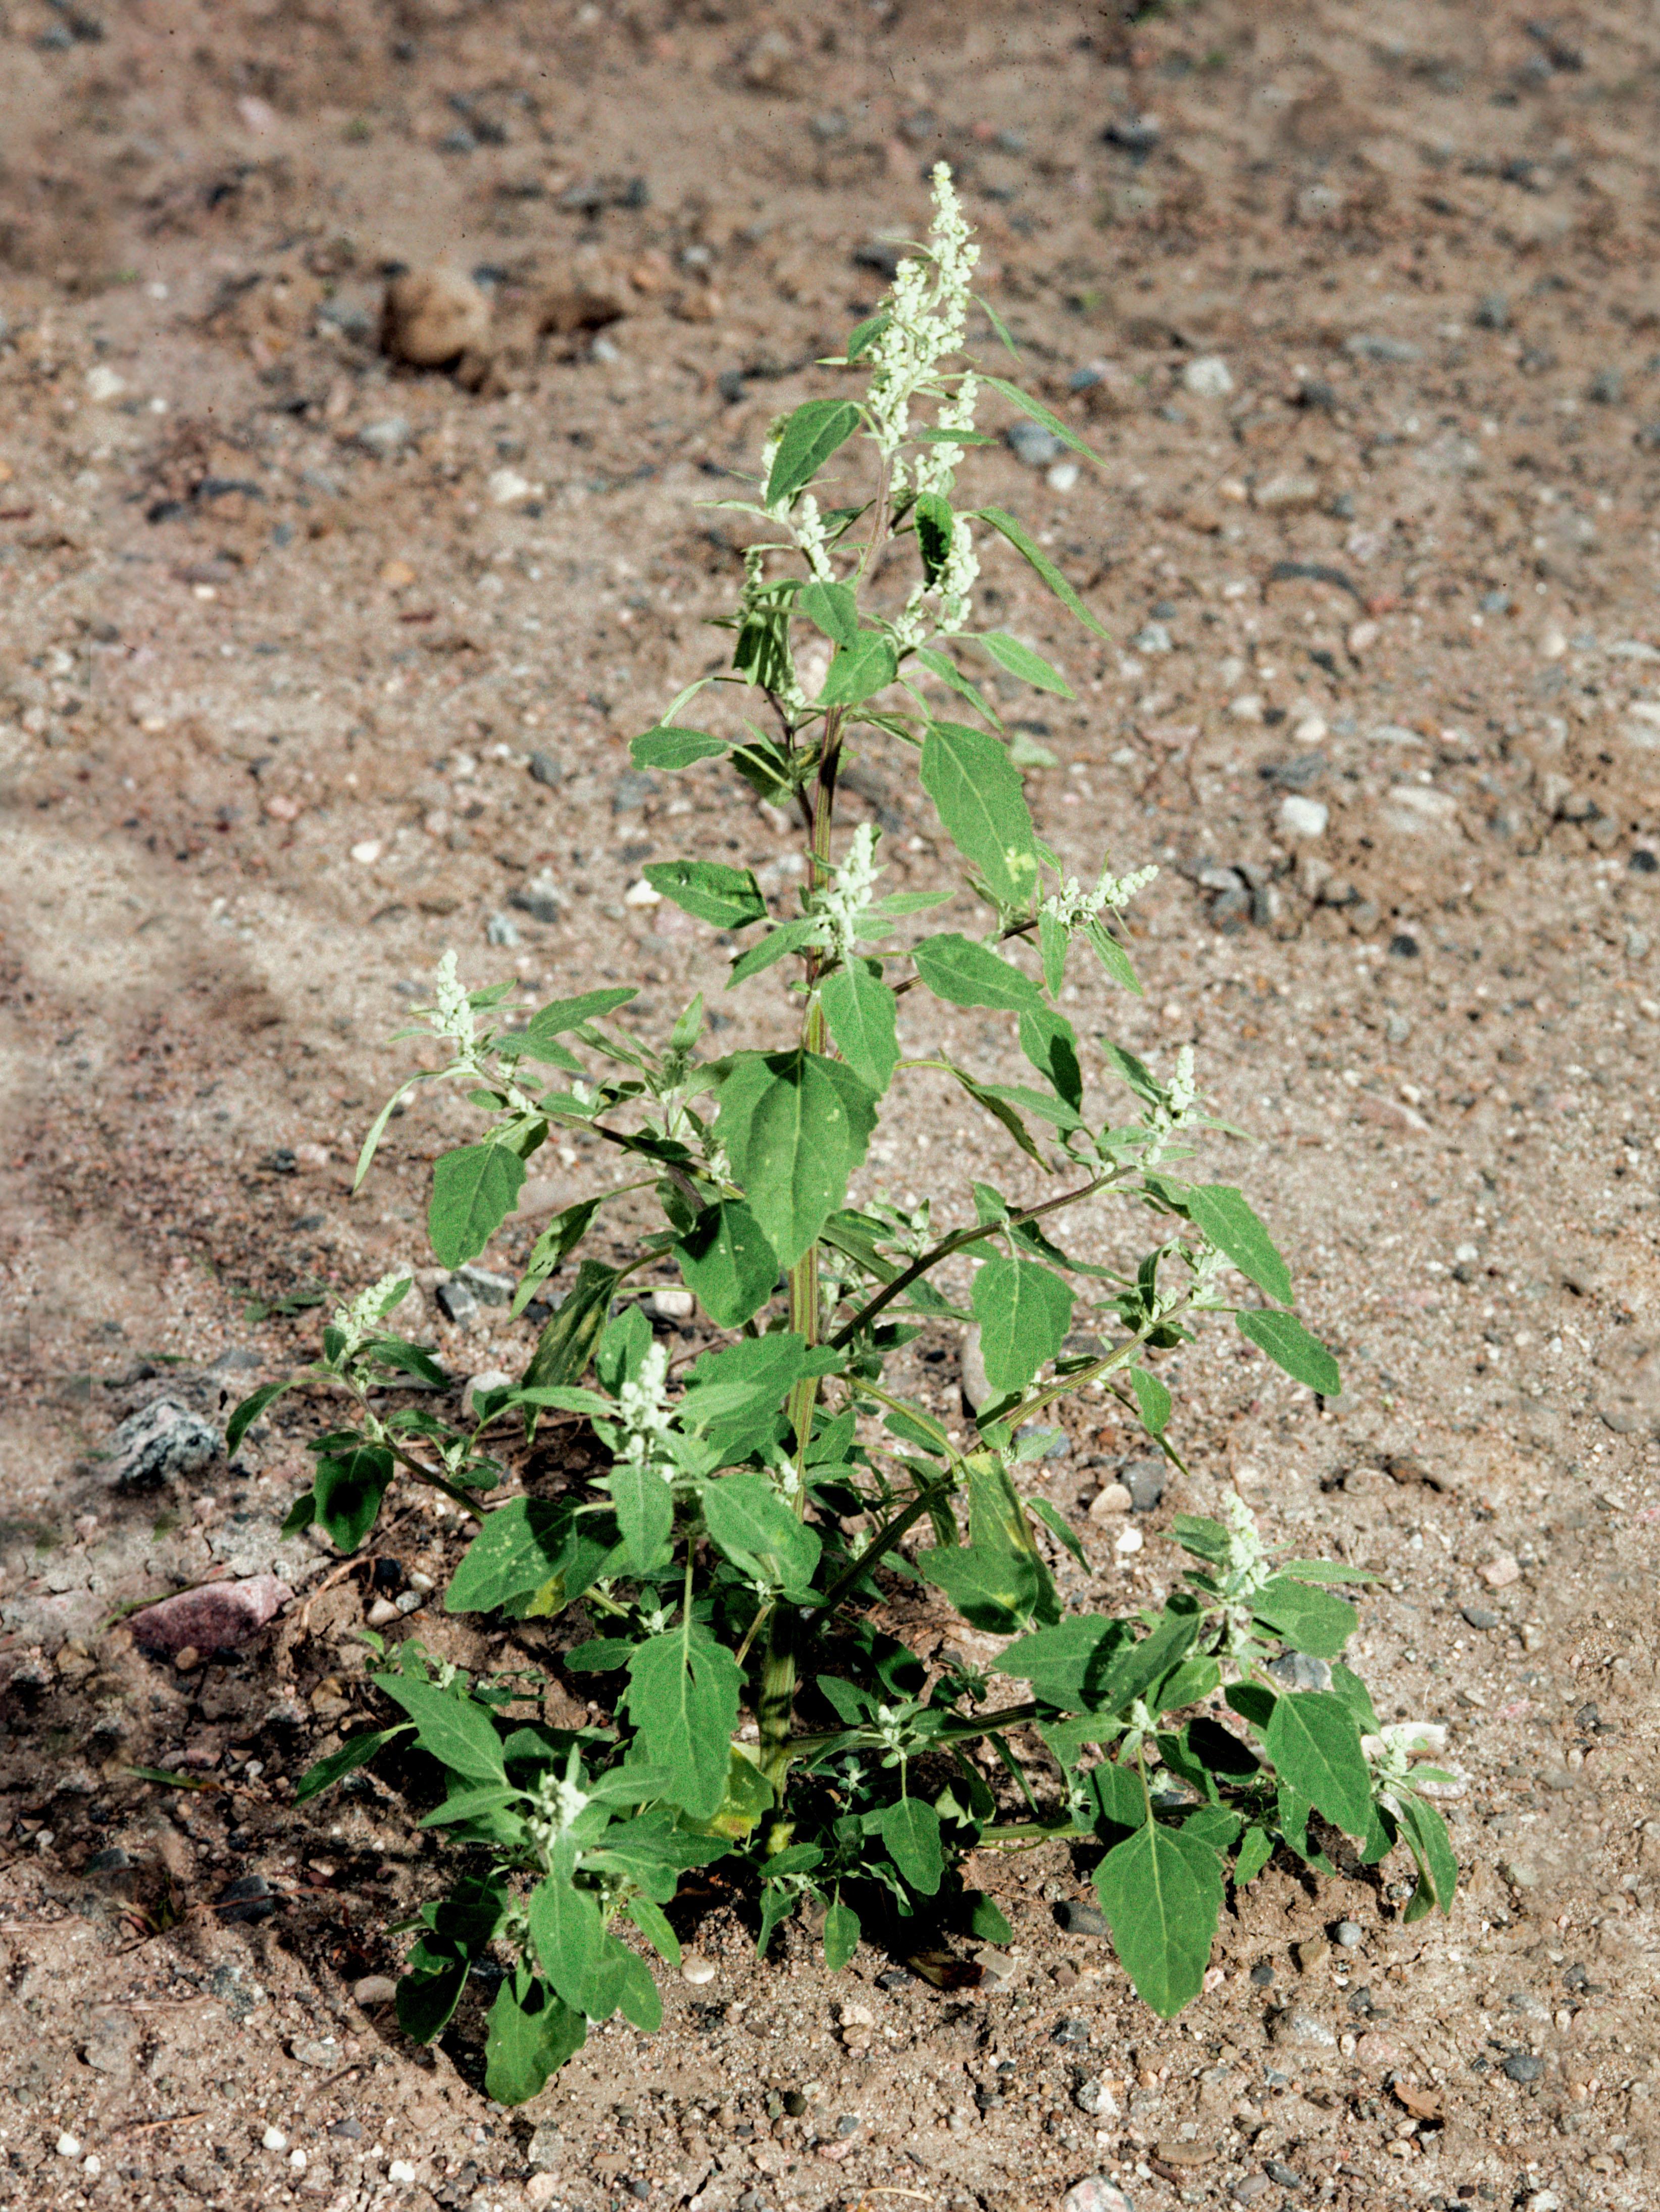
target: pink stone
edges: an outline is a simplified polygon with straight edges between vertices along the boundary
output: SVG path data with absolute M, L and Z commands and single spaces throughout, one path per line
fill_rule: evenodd
M 127 1624 L 136 1644 L 150 1652 L 170 1656 L 190 1646 L 204 1654 L 237 1647 L 267 1623 L 294 1595 L 291 1588 L 269 1573 L 240 1581 L 216 1583 L 180 1593 L 131 1615 Z
M 1396 2046 L 1385 2037 L 1375 2032 L 1369 2032 L 1360 2038 L 1355 2048 L 1354 2057 L 1362 2064 L 1380 2067 L 1394 2065 L 1400 2063 L 1400 2055 Z

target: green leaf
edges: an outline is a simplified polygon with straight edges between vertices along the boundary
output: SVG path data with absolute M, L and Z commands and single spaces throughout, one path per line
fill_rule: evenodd
M 995 1089 L 982 1085 L 954 1063 L 948 1063 L 951 1073 L 971 1097 L 997 1121 L 1023 1152 L 1047 1172 L 1048 1167 L 1020 1115 Z
M 1037 690 L 1068 698 L 1075 696 L 1069 684 L 1045 658 L 1008 633 L 995 631 L 965 635 L 964 641 L 979 647 L 998 666 Z
M 851 401 L 823 398 L 807 401 L 795 410 L 785 422 L 777 447 L 762 501 L 770 509 L 791 500 L 811 482 L 825 462 L 858 428 L 861 410 Z
M 614 1970 L 617 1976 L 616 2004 L 631 2023 L 645 2033 L 653 2033 L 660 2027 L 663 2015 L 660 1993 L 645 1960 L 626 1950 L 612 1937 Z
M 1120 1829 L 1133 1832 L 1147 1824 L 1150 1817 L 1146 1791 L 1136 1771 L 1109 1759 L 1102 1761 L 1084 1779 L 1094 1805 L 1092 1824 L 1104 1838 Z
M 937 492 L 927 492 L 917 496 L 911 511 L 925 584 L 931 588 L 945 569 L 953 549 L 955 520 L 948 501 Z
M 1015 518 L 998 507 L 984 507 L 978 510 L 978 517 L 1007 539 L 1030 565 L 1051 592 L 1087 629 L 1105 640 L 1109 634 L 1062 573 L 1030 538 Z
M 1040 912 L 1039 925 L 1039 942 L 1045 987 L 1052 999 L 1058 996 L 1063 984 L 1065 960 L 1069 940 L 1066 927 L 1051 914 Z
M 1324 1396 L 1339 1395 L 1342 1386 L 1340 1371 L 1330 1352 L 1293 1315 L 1268 1310 L 1246 1310 L 1236 1313 L 1236 1324 L 1240 1333 L 1266 1352 L 1270 1358 L 1297 1382 Z
M 799 918 L 771 929 L 731 963 L 725 988 L 730 989 L 782 959 L 816 941 L 823 925 L 815 918 Z
M 1108 1851 L 1096 1871 L 1095 1884 L 1120 1960 L 1142 2000 L 1160 2017 L 1169 2021 L 1201 1992 L 1223 1899 L 1221 1863 L 1212 1845 L 1184 1831 L 1148 1822 Z
M 1370 1824 L 1372 1803 L 1370 1776 L 1354 1719 L 1342 1699 L 1331 1692 L 1300 1692 L 1278 1697 L 1264 1734 L 1264 1746 L 1281 1783 L 1308 1802 L 1336 1826 L 1353 1837 L 1365 1834 Z
M 827 978 L 820 988 L 820 1000 L 831 1036 L 848 1065 L 877 1097 L 886 1091 L 900 1058 L 894 991 L 881 981 L 880 963 L 857 958 Z
M 985 1262 L 974 1276 L 970 1304 L 980 1326 L 987 1380 L 998 1395 L 1023 1389 L 1042 1365 L 1057 1356 L 1071 1324 L 1074 1299 L 1070 1287 L 1050 1268 L 1034 1261 L 999 1254 Z
M 767 916 L 766 902 L 751 870 L 734 868 L 723 863 L 682 859 L 647 866 L 642 872 L 651 887 L 692 915 L 722 929 L 736 930 Z
M 839 1972 L 851 1962 L 856 1953 L 860 1938 L 861 1926 L 857 1913 L 838 1899 L 827 1912 L 822 1935 L 823 1946 L 827 1965 L 832 1972 Z
M 1172 1408 L 1172 1395 L 1162 1381 L 1138 1365 L 1128 1370 L 1126 1378 L 1134 1394 L 1143 1425 L 1149 1435 L 1156 1438 L 1161 1437 L 1169 1422 Z
M 1003 1946 L 1012 1945 L 1015 1940 L 1014 1929 L 1005 1915 L 991 1897 L 983 1891 L 970 1890 L 964 1893 L 964 1901 L 968 1906 L 969 1931 L 977 1941 Z
M 713 1541 L 742 1567 L 754 1561 L 777 1583 L 791 1590 L 807 1589 L 818 1565 L 821 1546 L 817 1533 L 805 1526 L 780 1498 L 768 1478 L 757 1473 L 733 1473 L 705 1486 L 702 1501 L 706 1522 Z
M 604 1018 L 639 995 L 632 986 L 595 989 L 568 999 L 555 1000 L 535 1012 L 524 1029 L 510 1040 L 518 1050 L 536 1057 L 536 1043 L 570 1033 L 595 1020 Z
M 1038 1700 L 1065 1711 L 1092 1710 L 1112 1660 L 1132 1639 L 1129 1624 L 1093 1614 L 1075 1615 L 1014 1643 L 990 1662 L 990 1670 L 1028 1681 Z
M 1027 1629 L 1042 1610 L 1058 1611 L 1058 1604 L 1046 1605 L 1053 1588 L 1036 1556 L 989 1541 L 976 1540 L 970 1545 L 941 1545 L 918 1553 L 914 1562 L 918 1571 L 943 1591 L 972 1626 L 989 1634 L 1009 1636 Z
M 293 1378 L 286 1378 L 258 1387 L 235 1407 L 227 1424 L 224 1449 L 227 1458 L 233 1458 L 246 1431 L 270 1405 L 289 1388 Z
M 875 1121 L 875 1097 L 849 1066 L 821 1054 L 801 1050 L 772 1054 L 737 1054 L 720 1090 L 719 1130 L 736 1179 L 742 1182 L 749 1208 L 784 1268 L 793 1266 L 814 1242 L 829 1213 L 842 1204 L 850 1172 L 862 1161 Z
M 1017 968 L 986 947 L 957 933 L 948 933 L 924 939 L 911 950 L 921 980 L 936 996 L 952 1004 L 1017 1012 L 1041 1008 L 1044 1003 L 1036 986 Z
M 1433 1906 L 1448 1914 L 1454 1900 L 1458 1875 L 1458 1864 L 1444 1819 L 1439 1811 L 1409 1790 L 1395 1792 L 1390 1801 L 1398 1814 L 1402 1829 L 1419 1869 L 1420 1887 L 1408 1907 L 1409 1915 L 1416 1919 Z M 1421 1896 L 1427 1899 L 1421 1913 L 1412 1911 Z
M 933 723 L 924 736 L 919 775 L 949 837 L 980 875 L 1000 906 L 1026 911 L 1033 902 L 1039 880 L 1036 836 L 1021 779 L 1000 741 L 987 732 L 954 723 Z
M 890 685 L 897 676 L 897 659 L 892 641 L 881 631 L 861 630 L 851 645 L 839 647 L 827 672 L 816 704 L 826 707 L 857 705 Z
M 477 1258 L 504 1220 L 513 1212 L 526 1176 L 523 1160 L 502 1144 L 486 1144 L 464 1147 L 441 1156 L 435 1164 L 433 1195 L 429 1212 L 429 1237 L 436 1256 L 445 1267 L 455 1269 Z
M 637 1895 L 628 1899 L 625 1908 L 635 1925 L 670 1966 L 677 1970 L 682 1963 L 682 1948 L 679 1941 L 661 1907 L 647 1896 Z
M 397 1982 L 395 1995 L 397 2016 L 403 2033 L 419 2044 L 433 2041 L 452 2017 L 466 1984 L 469 1962 L 463 1959 L 448 1962 L 436 1972 L 407 1972 Z
M 1290 1304 L 1293 1296 L 1292 1279 L 1285 1261 L 1273 1243 L 1264 1226 L 1238 1188 L 1218 1184 L 1195 1186 L 1186 1195 L 1187 1212 L 1199 1230 L 1254 1283 L 1279 1304 Z
M 1049 408 L 1012 383 L 982 371 L 979 381 L 995 390 L 1029 419 L 1051 432 L 1072 450 L 1100 465 L 1100 459 L 1075 430 Z
M 1088 1571 L 1089 1563 L 1080 1540 L 1057 1509 L 1046 1500 L 1033 1499 L 1030 1503 L 1030 1509 L 1077 1562 Z
M 813 581 L 805 585 L 797 597 L 797 610 L 839 647 L 853 646 L 859 635 L 857 595 L 851 584 Z
M 688 1621 L 639 1645 L 629 1662 L 628 1710 L 649 1759 L 674 1773 L 676 1800 L 690 1818 L 706 1820 L 718 1810 L 725 1796 L 731 1739 L 736 1723 L 742 1674 L 730 1653 Z
M 1170 1668 L 1185 1656 L 1197 1635 L 1204 1618 L 1203 1608 L 1187 1593 L 1177 1593 L 1167 1601 L 1159 1620 L 1148 1635 L 1115 1656 L 1094 1692 L 1094 1709 L 1099 1712 L 1121 1713 L 1166 1674 Z
M 850 334 L 845 350 L 845 362 L 850 365 L 862 356 L 883 334 L 889 326 L 892 319 L 890 312 L 884 310 L 874 314 L 857 324 Z
M 1087 919 L 1081 926 L 1081 934 L 1112 979 L 1136 996 L 1144 996 L 1144 990 L 1128 955 L 1102 922 L 1096 919 Z
M 508 2107 L 522 2104 L 539 2094 L 551 2077 L 585 2042 L 587 2028 L 584 2014 L 563 2002 L 522 1963 L 501 1982 L 489 2014 L 487 2030 L 485 2087 L 488 2096 Z
M 543 1327 L 521 1383 L 527 1389 L 575 1384 L 586 1370 L 608 1321 L 611 1302 L 621 1279 L 621 1271 L 591 1260 L 582 1261 L 575 1284 Z
M 601 1968 L 605 1937 L 598 1905 L 593 1893 L 578 1888 L 569 1878 L 569 1867 L 556 1863 L 555 1869 L 542 1880 L 530 1896 L 528 1914 L 530 1936 L 538 1960 L 559 1996 L 578 2012 L 597 2018 L 608 2017 L 614 2006 L 601 2000 Z M 561 1856 L 569 1858 L 568 1844 Z
M 762 1308 L 775 1289 L 780 1272 L 778 1257 L 748 1206 L 742 1200 L 723 1200 L 703 1209 L 688 1232 L 673 1248 L 685 1282 L 718 1327 L 738 1328 Z
M 951 690 L 966 701 L 995 727 L 1002 728 L 1001 718 L 978 687 L 962 673 L 947 655 L 934 647 L 920 647 L 914 656 L 917 661 Z
M 882 1808 L 875 1826 L 897 1869 L 911 1887 L 923 1895 L 933 1896 L 938 1892 L 944 1868 L 939 1814 L 931 1804 L 907 1796 Z
M 342 1551 L 354 1552 L 373 1528 L 395 1468 L 391 1453 L 380 1446 L 365 1445 L 337 1456 L 321 1456 L 317 1464 L 313 1489 L 317 1519 Z
M 348 1773 L 369 1763 L 387 1745 L 411 1730 L 408 1723 L 393 1728 L 362 1734 L 349 1740 L 340 1750 L 311 1765 L 295 1784 L 293 1802 L 297 1805 L 305 1802 L 332 1786 Z
M 1069 1020 L 1053 1009 L 1041 1006 L 1023 1011 L 1019 1018 L 1018 1032 L 1022 1052 L 1032 1065 L 1050 1081 L 1059 1097 L 1075 1110 L 1081 1105 L 1083 1084 L 1075 1032 Z
M 609 1478 L 609 1491 L 632 1570 L 642 1576 L 656 1565 L 673 1532 L 674 1506 L 671 1488 L 657 1469 L 632 1460 L 615 1460 Z
M 728 741 L 700 730 L 660 726 L 633 739 L 630 754 L 634 766 L 639 769 L 658 769 L 671 772 L 682 770 L 700 761 L 724 753 L 728 749 Z
M 552 1274 L 585 1235 L 605 1200 L 605 1194 L 573 1203 L 553 1217 L 537 1238 L 524 1265 L 524 1271 L 512 1303 L 511 1317 L 517 1319 Z
M 1266 1865 L 1273 1854 L 1275 1841 L 1272 1831 L 1262 1825 L 1251 1825 L 1246 1828 L 1241 1838 L 1232 1873 L 1232 1879 L 1238 1888 L 1247 1886 Z
M 485 1709 L 463 1692 L 441 1690 L 413 1676 L 383 1672 L 371 1678 L 382 1692 L 408 1712 L 415 1725 L 420 1747 L 452 1771 L 474 1781 L 505 1784 L 507 1778 L 496 1726 Z
M 446 1613 L 494 1612 L 548 1583 L 566 1564 L 574 1547 L 575 1510 L 568 1502 L 518 1498 L 489 1513 L 455 1570 L 444 1596 Z
M 1366 1683 L 1346 1665 L 1334 1662 L 1331 1668 L 1333 1692 L 1343 1699 L 1363 1735 L 1379 1734 L 1382 1726 Z
M 279 1536 L 285 1540 L 298 1534 L 315 1522 L 317 1509 L 314 1491 L 308 1488 L 294 1501 L 280 1526 Z
M 1357 1613 L 1345 1601 L 1284 1576 L 1277 1576 L 1253 1595 L 1251 1601 L 1253 1614 L 1294 1650 L 1327 1661 L 1336 1659 L 1360 1624 Z

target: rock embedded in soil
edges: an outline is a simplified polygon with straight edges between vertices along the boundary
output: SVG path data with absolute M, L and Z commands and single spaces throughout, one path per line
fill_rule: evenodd
M 218 1430 L 175 1399 L 158 1398 L 119 1425 L 112 1439 L 112 1477 L 116 1488 L 129 1494 L 157 1490 L 167 1482 L 192 1474 L 215 1459 L 223 1446 Z
M 241 1581 L 218 1583 L 180 1593 L 133 1614 L 126 1624 L 136 1644 L 148 1652 L 172 1656 L 192 1649 L 200 1653 L 234 1650 L 266 1625 L 294 1594 L 290 1586 L 271 1575 L 259 1575 Z
M 441 268 L 409 271 L 394 279 L 387 289 L 383 307 L 380 339 L 383 352 L 413 368 L 442 368 L 488 345 L 492 307 L 486 294 L 465 275 Z
M 1057 1923 L 1067 1934 L 1104 1938 L 1110 1932 L 1105 1917 L 1099 1908 L 1088 1903 L 1066 1900 L 1055 1907 Z
M 1130 1492 L 1132 1510 L 1139 1514 L 1149 1513 L 1155 1510 L 1162 1498 L 1166 1483 L 1166 1464 L 1162 1460 L 1148 1457 L 1130 1461 L 1119 1472 L 1118 1480 Z
M 1061 2200 L 1060 2212 L 1134 2212 L 1133 2200 L 1109 2177 L 1100 2173 L 1085 2178 L 1069 2188 Z

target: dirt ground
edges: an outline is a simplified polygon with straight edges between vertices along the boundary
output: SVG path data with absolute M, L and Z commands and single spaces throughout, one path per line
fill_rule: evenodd
M 1237 2203 L 1353 2209 L 1642 2207 L 1657 2170 L 1656 1557 L 1660 1553 L 1660 20 L 1652 9 L 3 0 L 0 83 L 0 793 L 4 794 L 3 1431 L 0 1432 L 0 2203 L 1045 2212 L 1090 2175 L 1115 2179 L 1142 2212 Z M 427 1163 L 466 1123 L 459 1103 L 421 1103 L 350 1199 L 351 1162 L 373 1106 L 414 1062 L 385 1040 L 447 946 L 472 981 L 516 974 L 531 988 L 641 981 L 638 1013 L 670 1019 L 695 988 L 722 1006 L 727 1042 L 776 1035 L 785 1002 L 769 980 L 724 1001 L 707 934 L 669 909 L 624 902 L 641 862 L 728 851 L 789 886 L 788 839 L 702 768 L 677 781 L 629 771 L 626 746 L 721 641 L 698 628 L 730 599 L 742 526 L 702 503 L 737 489 L 770 419 L 822 386 L 817 356 L 868 310 L 934 159 L 954 165 L 986 247 L 987 294 L 1023 349 L 1026 374 L 1104 457 L 1099 472 L 987 451 L 971 479 L 1036 526 L 1116 642 L 1065 629 L 1011 556 L 987 556 L 983 607 L 1070 672 L 1075 704 L 1008 688 L 1005 709 L 1051 764 L 1027 785 L 1042 830 L 1081 873 L 1106 846 L 1163 872 L 1140 903 L 1142 1002 L 1081 977 L 1075 1020 L 1166 1061 L 1184 1041 L 1225 1114 L 1260 1139 L 1226 1164 L 1258 1197 L 1347 1388 L 1323 1407 L 1218 1333 L 1176 1362 L 1191 1474 L 1152 1511 L 1090 1517 L 1136 1440 L 1086 1405 L 1044 1482 L 1118 1601 L 1164 1587 L 1180 1509 L 1232 1479 L 1278 1536 L 1374 1567 L 1360 1644 L 1381 1709 L 1444 1722 L 1465 1790 L 1448 1808 L 1467 1881 L 1451 1922 L 1405 1927 L 1395 1869 L 1321 1888 L 1273 1866 L 1225 1917 L 1212 1988 L 1177 2024 L 1136 2002 L 1100 1937 L 1063 1926 L 1087 1870 L 1057 1848 L 982 1868 L 1015 1945 L 945 1993 L 868 1948 L 833 1983 L 794 1929 L 758 1967 L 750 1932 L 718 1887 L 679 1909 L 702 1981 L 666 1977 L 664 2028 L 601 2030 L 535 2105 L 511 2115 L 479 2087 L 482 2004 L 470 1999 L 441 2048 L 404 2043 L 376 1978 L 397 1970 L 392 1922 L 434 1892 L 436 1848 L 410 1827 L 392 1774 L 294 1808 L 294 1778 L 372 1711 L 364 1609 L 443 1575 L 454 1525 L 412 1509 L 346 1574 L 276 1526 L 306 1468 L 304 1406 L 155 1488 L 118 1487 L 117 1425 L 161 1398 L 220 1425 L 251 1384 L 304 1358 L 318 1303 L 398 1262 L 422 1265 Z M 135 1600 L 275 1570 L 295 1593 L 235 1658 L 181 1672 L 110 1624 Z M 473 272 L 490 307 L 460 374 L 394 365 L 378 346 L 382 292 L 398 265 Z M 1023 1191 L 1027 1169 L 913 1078 L 859 1188 L 918 1188 L 932 1149 Z M 872 747 L 849 817 L 874 812 L 892 885 L 945 879 L 927 805 L 901 759 Z M 467 1328 L 421 1279 L 424 1327 L 457 1376 L 520 1362 L 530 1340 L 486 1305 Z M 488 1260 L 511 1267 L 544 1214 L 607 1171 L 573 1146 L 551 1158 Z M 542 1663 L 535 1633 L 495 1641 L 417 1605 L 405 1632 L 476 1668 Z M 1014 1075 L 1013 1039 L 992 1020 L 945 1024 L 975 1066 Z M 960 1388 L 955 1345 L 924 1340 L 911 1386 L 948 1408 Z

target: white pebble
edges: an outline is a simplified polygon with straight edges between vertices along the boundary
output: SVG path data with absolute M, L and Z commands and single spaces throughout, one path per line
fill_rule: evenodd
M 81 2154 L 80 2142 L 71 2134 L 64 2131 L 58 2139 L 56 2148 L 58 2155 L 69 2159 L 77 2159 Z
M 1125 1528 L 1116 1540 L 1115 1550 L 1119 1555 L 1128 1555 L 1139 1552 L 1143 1547 L 1144 1539 L 1141 1531 L 1134 1527 Z
M 1218 356 L 1198 356 L 1187 364 L 1182 374 L 1184 390 L 1196 396 L 1208 398 L 1224 398 L 1234 390 L 1234 380 L 1224 360 Z
M 304 2170 L 307 2164 L 307 2154 L 303 2149 L 295 2148 L 289 2154 L 288 2163 L 291 2168 L 296 2171 Z
M 1324 802 L 1299 794 L 1288 794 L 1282 799 L 1279 811 L 1279 826 L 1286 836 L 1299 839 L 1316 839 L 1324 835 L 1329 821 L 1329 809 Z
M 388 2179 L 394 2184 L 411 2184 L 416 2179 L 415 2165 L 404 2160 L 394 2159 L 387 2168 Z
M 275 2126 L 269 2126 L 262 2136 L 262 2146 L 269 2151 L 280 2152 L 287 2148 L 288 2140 L 285 2135 Z
M 90 2154 L 82 2161 L 82 2171 L 90 2179 L 96 2179 L 101 2172 L 101 2161 L 95 2154 Z
M 377 839 L 366 839 L 354 843 L 350 848 L 350 857 L 354 861 L 366 865 L 372 864 L 379 859 L 382 850 L 381 842 Z
M 706 1984 L 715 1978 L 716 1969 L 713 1962 L 694 1954 L 688 1953 L 683 1955 L 681 1968 L 682 1979 L 694 1986 Z
M 1046 472 L 1046 481 L 1051 489 L 1060 493 L 1069 492 L 1077 485 L 1081 472 L 1079 465 L 1075 460 L 1065 459 L 1055 463 Z
M 662 902 L 662 896 L 649 882 L 642 878 L 634 883 L 625 894 L 624 905 L 634 908 L 647 908 Z

